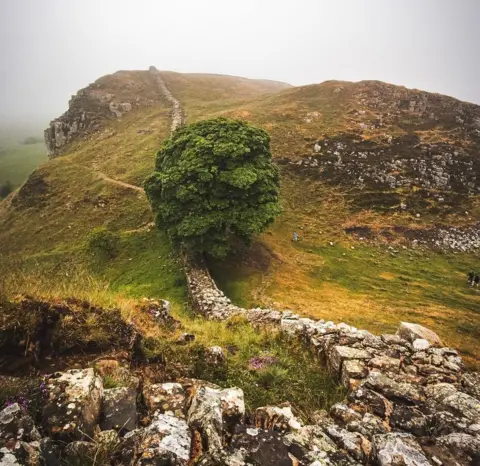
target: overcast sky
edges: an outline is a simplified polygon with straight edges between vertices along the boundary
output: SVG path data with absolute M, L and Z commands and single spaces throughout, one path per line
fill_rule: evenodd
M 144 69 L 153 64 L 159 69 L 183 72 L 208 72 L 285 81 L 295 85 L 318 83 L 329 79 L 350 80 L 374 79 L 446 94 L 480 104 L 480 0 L 154 0 L 0 0 L 0 114 L 18 118 L 33 116 L 48 120 L 66 111 L 70 95 L 102 76 L 120 69 Z

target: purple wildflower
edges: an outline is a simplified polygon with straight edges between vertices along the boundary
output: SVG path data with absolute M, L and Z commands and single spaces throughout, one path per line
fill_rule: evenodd
M 249 360 L 249 368 L 252 370 L 261 370 L 268 366 L 272 365 L 278 362 L 278 358 L 271 356 L 266 355 L 268 356 L 260 356 L 254 357 Z

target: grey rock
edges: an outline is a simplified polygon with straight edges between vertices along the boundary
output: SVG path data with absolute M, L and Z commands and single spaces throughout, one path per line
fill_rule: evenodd
M 165 413 L 169 413 L 178 417 L 185 417 L 184 413 L 186 401 L 186 392 L 180 383 L 164 383 L 162 384 L 144 385 L 142 392 L 144 401 L 151 415 L 156 412 Z
M 233 437 L 231 445 L 232 450 L 245 452 L 244 455 L 249 460 L 244 463 L 228 463 L 229 465 L 234 466 L 245 464 L 256 464 L 264 466 L 295 466 L 280 433 L 276 432 L 249 428 L 245 426 L 238 426 Z M 206 465 L 216 463 L 203 463 Z
M 480 401 L 480 372 L 473 372 L 471 373 L 467 373 L 463 374 L 460 380 L 463 390 L 473 397 Z
M 102 406 L 103 416 L 100 425 L 103 431 L 113 429 L 123 431 L 125 430 L 130 431 L 136 428 L 137 417 L 136 396 L 136 390 L 128 387 L 118 387 L 120 388 L 105 389 Z
M 301 423 L 294 415 L 290 406 L 279 407 L 277 406 L 258 407 L 255 412 L 255 426 L 264 429 L 279 431 L 288 431 L 297 430 L 302 427 Z
M 377 435 L 373 437 L 373 456 L 380 466 L 397 466 L 401 465 L 408 466 L 431 466 L 430 462 L 424 454 L 420 446 L 411 434 L 395 433 L 389 433 L 391 434 Z
M 343 361 L 348 360 L 366 360 L 371 359 L 372 355 L 368 352 L 364 350 L 360 349 L 353 348 L 345 346 L 334 346 L 330 352 L 328 361 L 330 367 L 334 373 L 340 375 Z
M 360 360 L 345 360 L 342 365 L 342 371 L 341 380 L 343 384 L 347 389 L 351 389 L 351 379 L 361 379 L 367 377 L 368 371 L 364 362 Z
M 138 466 L 156 466 L 160 464 L 180 466 L 187 466 L 190 456 L 191 435 L 186 421 L 167 414 L 157 414 L 149 426 L 144 429 L 139 446 L 139 455 Z
M 222 347 L 218 346 L 213 346 L 207 348 L 205 352 L 206 363 L 210 366 L 216 367 L 225 365 L 227 361 L 225 352 Z
M 85 435 L 93 437 L 94 427 L 98 424 L 103 396 L 103 386 L 101 378 L 94 374 L 94 370 L 90 368 L 81 370 L 75 369 L 56 374 L 47 381 L 48 399 L 42 411 L 42 420 L 46 433 L 53 438 L 81 438 Z
M 420 387 L 418 388 L 411 384 L 407 383 L 399 383 L 383 374 L 379 372 L 371 372 L 365 382 L 365 386 L 383 394 L 389 399 L 398 399 L 417 404 L 425 399 Z
M 395 371 L 399 369 L 401 363 L 400 359 L 388 357 L 389 356 L 376 356 L 369 361 L 369 366 L 386 371 L 392 370 Z
M 364 436 L 356 432 L 352 432 L 333 426 L 329 426 L 326 430 L 327 434 L 342 448 L 346 449 L 357 461 L 365 462 L 370 455 L 372 450 L 371 442 Z
M 0 446 L 2 441 L 13 439 L 17 441 L 23 441 L 28 442 L 40 440 L 41 436 L 36 428 L 32 419 L 28 413 L 17 403 L 14 403 L 0 411 Z
M 213 454 L 222 449 L 222 432 L 223 428 L 222 405 L 221 397 L 219 391 L 205 386 L 200 386 L 194 396 L 187 417 L 189 426 L 195 431 L 199 432 L 207 448 L 207 452 Z
M 438 384 L 427 386 L 425 390 L 427 397 L 437 405 L 453 413 L 454 414 L 465 418 L 472 422 L 477 422 L 480 417 L 480 402 L 476 399 L 462 392 L 457 391 L 453 385 L 445 383 Z
M 362 386 L 350 394 L 349 395 L 349 400 L 355 403 L 365 407 L 368 411 L 379 416 L 384 419 L 389 417 L 389 416 L 392 411 L 392 403 L 386 398 L 382 395 L 374 391 Z
M 403 322 L 401 322 L 396 334 L 400 337 L 412 343 L 418 339 L 424 339 L 428 341 L 432 346 L 443 346 L 441 341 L 437 334 L 429 329 L 418 324 Z

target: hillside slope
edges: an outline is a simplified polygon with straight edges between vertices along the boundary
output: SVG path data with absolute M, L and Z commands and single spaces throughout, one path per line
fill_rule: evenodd
M 243 304 L 270 305 L 382 332 L 394 329 L 400 320 L 417 321 L 435 330 L 451 345 L 461 348 L 470 363 L 478 361 L 478 339 L 480 335 L 480 293 L 465 287 L 467 270 L 477 267 L 480 242 L 479 159 L 480 107 L 447 97 L 371 81 L 358 83 L 332 82 L 296 88 L 281 83 L 213 75 L 182 74 L 162 71 L 159 76 L 181 105 L 186 122 L 222 115 L 245 119 L 265 128 L 271 136 L 273 157 L 281 167 L 283 213 L 276 223 L 248 249 L 227 264 L 210 264 L 220 283 L 235 301 Z M 181 270 L 162 231 L 151 230 L 152 217 L 147 201 L 138 188 L 153 167 L 155 151 L 170 132 L 171 104 L 152 77 L 152 71 L 121 72 L 100 79 L 73 97 L 69 111 L 51 124 L 45 135 L 52 159 L 35 172 L 15 196 L 0 204 L 0 251 L 4 268 L 47 274 L 58 279 L 78 268 L 109 282 L 112 290 L 134 296 L 166 297 L 181 305 L 185 294 Z M 119 256 L 106 262 L 92 256 L 84 246 L 90 230 L 102 225 L 120 234 Z M 300 243 L 291 243 L 292 231 L 299 231 Z

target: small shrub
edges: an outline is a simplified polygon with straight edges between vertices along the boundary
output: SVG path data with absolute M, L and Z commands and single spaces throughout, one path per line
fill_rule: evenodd
M 88 244 L 88 249 L 91 253 L 96 254 L 102 255 L 111 258 L 115 257 L 118 251 L 119 235 L 106 229 L 105 227 L 99 227 L 94 229 L 89 233 L 87 242 Z

